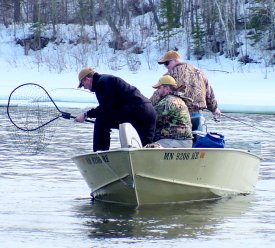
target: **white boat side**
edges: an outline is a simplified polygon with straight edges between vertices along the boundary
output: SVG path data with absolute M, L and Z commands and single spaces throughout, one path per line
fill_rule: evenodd
M 121 148 L 102 152 L 98 152 L 74 157 L 73 161 L 77 164 L 78 168 L 91 190 L 93 197 L 98 200 L 117 203 L 134 205 L 155 204 L 192 201 L 211 199 L 238 194 L 248 194 L 254 191 L 259 173 L 260 161 L 259 157 L 243 150 L 231 149 L 201 148 L 197 149 L 193 148 Z

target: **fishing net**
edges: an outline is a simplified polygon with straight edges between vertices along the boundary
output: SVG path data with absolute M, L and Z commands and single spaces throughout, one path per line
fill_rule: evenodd
M 57 124 L 56 120 L 59 118 L 69 114 L 60 111 L 45 89 L 39 85 L 30 83 L 21 85 L 14 89 L 10 95 L 7 107 L 7 113 L 11 123 L 7 128 L 10 134 L 11 140 L 21 152 L 31 154 L 37 154 L 47 147 L 55 133 L 55 128 Z
M 10 136 L 11 141 L 21 150 L 21 153 L 36 154 L 44 150 L 50 143 L 57 129 L 56 129 L 58 122 L 55 121 L 61 118 L 66 119 L 76 118 L 69 113 L 61 111 L 47 91 L 40 85 L 33 83 L 26 83 L 28 84 L 23 84 L 15 88 L 10 94 L 7 107 L 7 114 L 11 124 L 7 126 Z M 84 120 L 87 122 L 94 123 L 94 120 Z
M 57 119 L 61 117 L 63 113 L 60 111 L 47 92 L 44 88 L 39 85 L 35 84 L 25 84 L 19 86 L 12 91 L 9 98 L 7 109 L 8 116 L 11 122 L 19 129 L 23 131 L 34 131 L 43 127 L 47 125 Z
M 7 128 L 8 132 L 9 130 L 10 140 L 18 150 L 21 154 L 32 155 L 38 154 L 39 153 L 45 150 L 48 145 L 50 144 L 51 140 L 55 133 L 55 129 L 51 127 L 54 125 L 52 124 L 38 129 L 34 131 L 23 131 L 17 128 L 13 125 L 8 126 Z

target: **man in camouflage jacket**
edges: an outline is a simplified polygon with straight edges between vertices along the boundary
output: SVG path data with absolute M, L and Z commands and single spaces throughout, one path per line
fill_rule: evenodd
M 173 50 L 166 53 L 162 59 L 157 63 L 164 64 L 168 70 L 166 74 L 172 76 L 176 80 L 177 84 L 177 91 L 182 92 L 185 97 L 192 99 L 193 100 L 187 103 L 187 104 L 191 117 L 198 116 L 202 114 L 202 109 L 207 109 L 213 113 L 214 117 L 219 118 L 221 114 L 212 88 L 209 83 L 207 78 L 203 72 L 199 69 L 190 64 L 185 63 L 180 61 L 180 54 Z M 159 97 L 155 92 L 150 100 L 151 100 L 153 104 L 158 101 Z
M 188 99 L 185 98 L 181 92 L 173 91 L 177 85 L 173 77 L 166 75 L 159 79 L 158 84 L 154 85 L 153 88 L 157 88 L 156 93 L 159 97 L 159 101 L 155 103 L 154 107 L 156 111 L 157 116 L 155 136 L 154 137 L 154 141 L 158 143 L 163 147 L 192 147 L 192 127 L 190 115 L 187 107 L 185 103 Z

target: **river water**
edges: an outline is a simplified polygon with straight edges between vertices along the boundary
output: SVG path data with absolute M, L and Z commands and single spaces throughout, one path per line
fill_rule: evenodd
M 247 196 L 237 196 L 232 198 L 213 201 L 138 208 L 138 209 L 107 204 L 91 203 L 89 195 L 90 191 L 71 159 L 73 156 L 91 152 L 93 124 L 89 123 L 82 124 L 76 123 L 71 120 L 56 120 L 56 126 L 49 130 L 53 135 L 46 149 L 35 155 L 27 153 L 23 154 L 26 147 L 31 146 L 25 138 L 18 136 L 20 143 L 16 144 L 11 141 L 13 130 L 6 114 L 6 110 L 3 106 L 0 110 L 0 151 L 0 191 L 1 195 L 0 214 L 0 241 L 1 247 L 18 247 L 22 248 L 47 247 L 145 247 L 251 247 L 274 247 L 275 241 L 275 193 L 274 189 L 275 181 L 274 137 L 273 128 L 275 117 L 270 115 L 226 114 L 246 123 L 253 124 L 267 132 L 267 134 L 240 122 L 225 117 L 218 123 L 213 122 L 207 115 L 208 131 L 216 131 L 224 134 L 227 141 L 242 145 L 250 145 L 261 141 L 261 149 L 260 154 L 262 158 L 260 173 L 255 193 Z M 113 131 L 112 136 L 113 147 L 119 146 L 117 132 Z

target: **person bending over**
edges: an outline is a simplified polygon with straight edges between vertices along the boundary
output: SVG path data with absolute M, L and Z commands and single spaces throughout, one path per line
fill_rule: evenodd
M 120 124 L 126 122 L 131 123 L 139 135 L 143 146 L 149 143 L 152 143 L 155 131 L 156 115 L 155 111 L 150 100 L 143 96 L 137 88 L 129 84 L 122 79 L 113 75 L 101 74 L 97 73 L 94 68 L 88 67 L 81 70 L 78 75 L 79 83 L 78 88 L 82 87 L 91 91 L 91 92 L 95 92 L 99 105 L 95 108 L 83 113 L 78 114 L 74 120 L 78 122 L 84 122 L 86 118 L 96 118 L 94 126 L 93 147 L 93 151 L 95 152 L 99 150 L 109 150 L 110 146 L 110 132 L 112 128 L 118 129 Z

